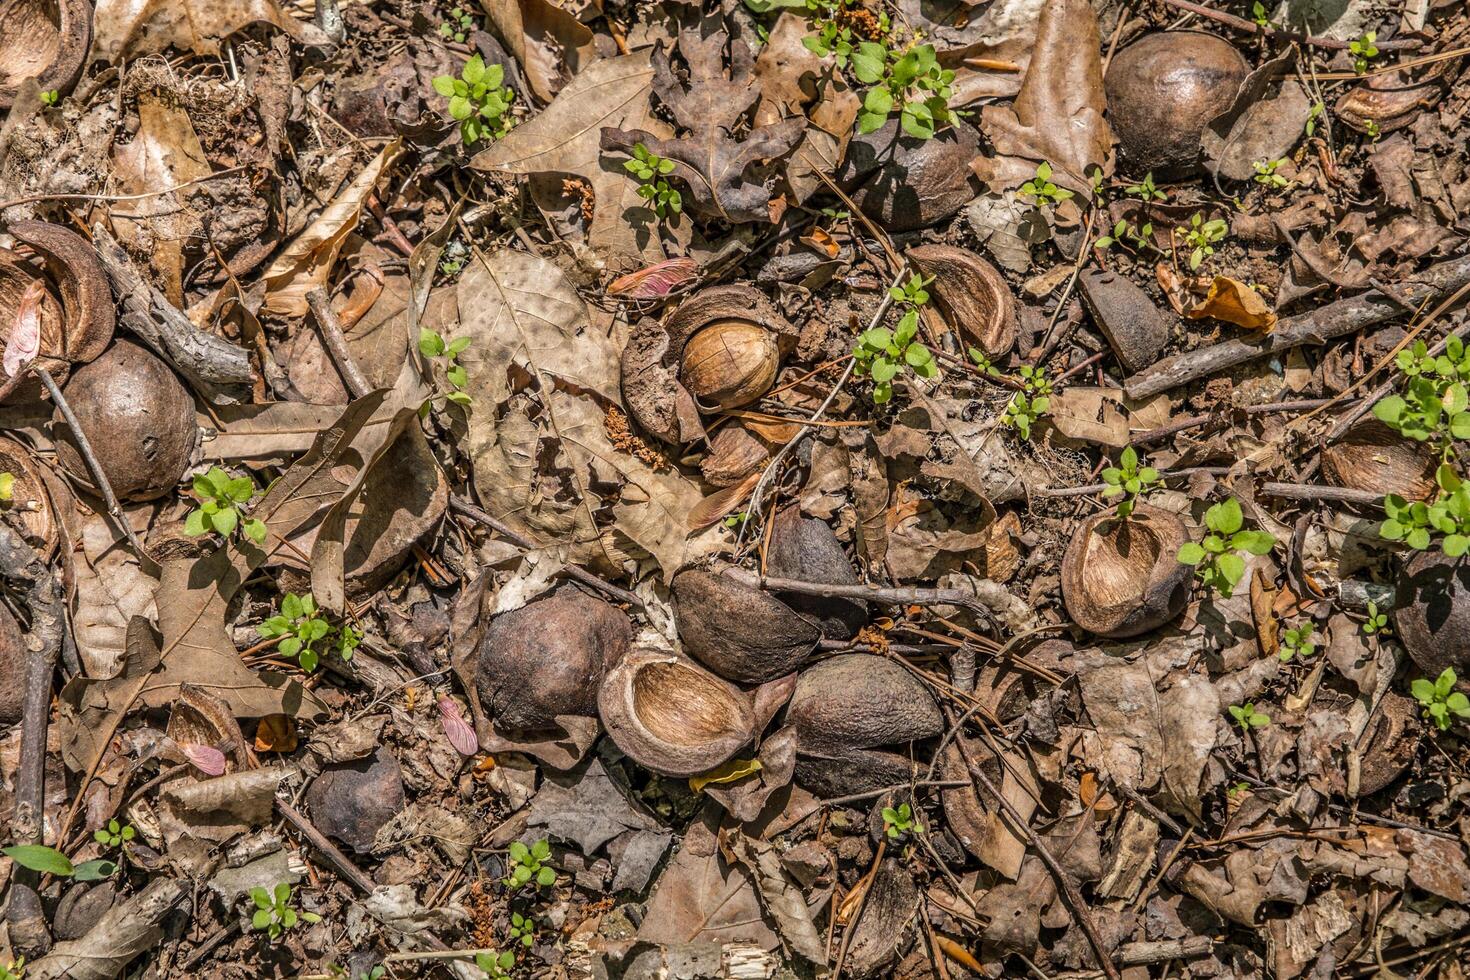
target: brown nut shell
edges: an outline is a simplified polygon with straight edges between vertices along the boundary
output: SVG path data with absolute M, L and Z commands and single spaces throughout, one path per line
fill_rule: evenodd
M 193 400 L 166 364 L 141 347 L 128 341 L 118 341 L 99 358 L 75 371 L 64 392 L 116 496 L 122 500 L 151 500 L 171 493 L 189 465 L 199 436 Z M 56 447 L 59 464 L 76 482 L 91 488 L 91 474 L 58 407 L 53 414 L 53 424 L 60 435 Z
M 13 724 L 20 720 L 22 712 L 26 648 L 25 637 L 20 625 L 4 605 L 0 603 L 0 723 Z
M 1179 548 L 1189 539 L 1187 529 L 1179 516 L 1141 502 L 1127 519 L 1119 520 L 1115 508 L 1089 517 L 1073 537 L 1063 557 L 1061 576 L 1062 593 L 1067 612 L 1080 627 L 1094 634 L 1112 638 L 1135 636 L 1161 626 L 1181 613 L 1189 599 L 1193 568 L 1176 560 Z
M 647 647 L 634 647 L 605 677 L 597 700 L 603 726 L 620 750 L 639 764 L 659 774 L 682 778 L 705 772 L 725 763 L 756 736 L 757 716 L 751 698 L 733 685 L 678 654 Z
M 1385 789 L 1401 776 L 1413 762 L 1423 731 L 1417 701 L 1391 692 L 1385 694 L 1377 714 L 1371 722 L 1366 745 L 1362 752 L 1358 796 L 1370 796 Z
M 800 753 L 839 759 L 854 750 L 891 746 L 939 735 L 944 729 L 943 717 L 932 695 L 908 670 L 886 658 L 870 654 L 843 654 L 816 664 L 801 672 L 787 710 L 787 721 L 796 726 Z
M 822 634 L 819 628 L 770 593 L 741 584 L 721 574 L 720 567 L 683 569 L 671 581 L 677 629 L 686 653 L 725 679 L 743 683 L 763 683 L 793 672 L 810 656 Z
M 10 501 L 0 505 L 0 513 L 9 513 L 15 515 L 30 542 L 43 548 L 48 555 L 57 545 L 60 533 L 54 506 L 49 493 L 41 464 L 26 447 L 10 439 L 0 437 L 0 473 L 10 473 L 13 478 Z
M 1393 614 L 1395 628 L 1406 651 L 1424 677 L 1434 680 L 1447 668 L 1455 669 L 1461 690 L 1469 690 L 1470 670 L 1470 563 L 1462 558 L 1450 558 L 1439 551 L 1429 550 L 1414 554 L 1405 565 L 1397 583 L 1398 605 Z
M 854 749 L 832 756 L 797 754 L 794 777 L 799 785 L 819 798 L 827 799 L 871 792 L 887 787 L 904 784 L 914 777 L 914 764 L 906 751 L 879 749 Z
M 908 249 L 907 255 L 921 273 L 935 278 L 930 288 L 946 318 L 991 358 L 1008 353 L 1015 342 L 1019 322 L 1015 298 L 1000 272 L 985 259 L 968 250 L 947 245 L 931 244 Z
M 1104 80 L 1109 117 L 1124 159 L 1133 173 L 1154 172 L 1156 176 L 1179 174 L 1195 169 L 1201 150 L 1201 135 L 1208 122 L 1229 108 L 1251 68 L 1233 44 L 1217 35 L 1195 31 L 1166 31 L 1149 34 L 1119 51 L 1111 61 Z
M 40 221 L 21 221 L 8 225 L 8 231 L 40 256 L 59 295 L 65 319 L 61 344 L 50 351 L 43 345 L 41 352 L 76 363 L 90 362 L 103 354 L 112 340 L 115 324 L 115 311 L 108 277 L 91 243 L 66 227 Z
M 88 0 L 7 0 L 0 4 L 0 109 L 7 109 L 13 105 L 20 83 L 28 78 L 35 78 L 40 91 L 70 91 L 80 77 L 91 45 L 93 10 Z
M 859 583 L 859 577 L 830 527 L 823 521 L 802 516 L 796 504 L 780 510 L 775 517 L 766 556 L 766 574 L 775 578 L 784 578 L 820 584 L 853 585 Z M 817 624 L 824 638 L 840 640 L 850 639 L 867 624 L 868 614 L 867 604 L 860 599 L 834 598 L 782 592 L 777 594 L 788 607 Z
M 633 634 L 628 615 L 608 603 L 571 586 L 564 586 L 549 596 L 493 618 L 485 633 L 476 667 L 476 687 L 482 706 L 497 726 L 526 732 L 556 729 L 558 716 L 596 717 L 598 710 L 598 690 L 608 669 L 625 655 Z
M 1427 500 L 1437 492 L 1435 474 L 1437 459 L 1429 445 L 1404 438 L 1378 419 L 1370 416 L 1352 425 L 1340 440 L 1323 448 L 1321 454 L 1321 468 L 1324 479 L 1331 485 L 1383 494 L 1397 494 L 1409 500 Z
M 685 346 L 681 357 L 679 377 L 698 405 L 707 410 L 723 410 L 743 406 L 761 397 L 774 383 L 779 362 L 779 354 L 774 337 L 763 327 L 747 320 L 723 319 L 712 322 L 693 335 Z

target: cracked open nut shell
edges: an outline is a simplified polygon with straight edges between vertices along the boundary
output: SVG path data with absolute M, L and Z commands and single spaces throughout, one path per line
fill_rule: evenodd
M 81 76 L 92 41 L 93 7 L 87 0 L 10 0 L 0 7 L 0 110 L 13 106 L 21 82 L 33 77 L 40 91 L 70 91 Z
M 908 249 L 908 257 L 922 274 L 935 277 L 930 288 L 946 318 L 990 357 L 997 357 L 1010 351 L 1015 341 L 1019 321 L 1014 295 L 998 270 L 982 257 L 965 249 L 941 244 L 931 244 Z
M 1073 537 L 1062 559 L 1061 586 L 1065 607 L 1075 623 L 1092 634 L 1112 638 L 1132 637 L 1156 628 L 1178 616 L 1189 600 L 1193 569 L 1177 560 L 1178 549 L 1189 539 L 1187 528 L 1177 515 L 1140 502 L 1128 518 L 1119 520 L 1115 508 L 1091 516 Z
M 1432 448 L 1426 443 L 1405 439 L 1378 419 L 1370 416 L 1352 425 L 1340 440 L 1323 448 L 1321 454 L 1321 468 L 1324 479 L 1332 485 L 1382 494 L 1396 494 L 1410 500 L 1427 500 L 1436 494 L 1435 472 L 1438 460 Z

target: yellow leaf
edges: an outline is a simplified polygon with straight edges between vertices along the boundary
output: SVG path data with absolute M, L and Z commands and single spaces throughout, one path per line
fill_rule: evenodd
M 754 759 L 747 760 L 735 759 L 705 773 L 692 777 L 688 780 L 691 790 L 697 793 L 702 792 L 707 785 L 732 783 L 758 772 L 762 767 L 761 761 Z
M 1193 319 L 1209 317 L 1229 322 L 1250 330 L 1270 332 L 1274 327 L 1278 318 L 1268 307 L 1259 292 L 1246 284 L 1225 276 L 1216 276 L 1211 283 L 1205 298 L 1186 310 L 1185 315 Z

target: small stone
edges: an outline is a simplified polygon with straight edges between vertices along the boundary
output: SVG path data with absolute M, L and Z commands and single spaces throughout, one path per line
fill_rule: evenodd
M 1154 363 L 1169 337 L 1170 321 L 1141 288 L 1117 273 L 1097 270 L 1086 270 L 1080 278 L 1083 299 L 1099 328 L 1103 331 L 1124 369 L 1131 374 L 1148 367 Z

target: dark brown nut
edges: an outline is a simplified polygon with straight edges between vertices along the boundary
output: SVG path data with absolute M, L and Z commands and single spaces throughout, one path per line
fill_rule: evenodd
M 932 695 L 908 670 L 886 658 L 869 654 L 845 654 L 817 663 L 801 672 L 787 710 L 787 721 L 796 726 L 799 753 L 840 759 L 855 750 L 897 745 L 938 735 L 943 731 L 943 718 Z
M 603 725 L 619 749 L 634 761 L 658 774 L 683 778 L 711 770 L 729 760 L 756 736 L 757 716 L 751 697 L 688 659 L 669 652 L 646 647 L 635 647 L 605 676 L 597 702 Z
M 88 0 L 10 0 L 0 7 L 0 110 L 13 106 L 20 82 L 34 77 L 40 91 L 70 91 L 80 77 L 91 45 L 93 9 Z
M 896 115 L 873 133 L 853 135 L 835 178 L 863 212 L 890 232 L 905 232 L 932 225 L 955 214 L 981 192 L 983 186 L 969 166 L 980 153 L 978 132 L 966 122 L 958 121 L 926 141 L 904 133 Z
M 1436 492 L 1435 472 L 1438 461 L 1432 448 L 1426 443 L 1405 439 L 1375 417 L 1366 417 L 1350 427 L 1340 440 L 1323 448 L 1321 454 L 1321 468 L 1324 479 L 1332 485 L 1382 494 L 1396 494 L 1410 500 L 1429 500 Z
M 164 363 L 138 345 L 119 340 L 101 356 L 77 370 L 65 388 L 65 394 L 116 496 L 123 500 L 152 500 L 172 492 L 190 464 L 199 436 L 192 397 Z M 58 408 L 53 412 L 53 424 L 62 437 L 57 443 L 57 457 L 62 467 L 76 482 L 91 488 L 91 475 Z
M 832 530 L 825 521 L 803 517 L 795 505 L 784 508 L 776 515 L 767 552 L 766 575 L 821 584 L 850 585 L 859 584 L 859 578 Z M 868 610 L 865 602 L 858 599 L 821 597 L 795 593 L 778 592 L 780 599 L 794 611 L 816 623 L 826 639 L 849 640 L 867 624 Z
M 678 632 L 686 653 L 724 678 L 741 683 L 762 683 L 786 675 L 799 667 L 811 654 L 822 634 L 815 623 L 800 615 L 770 593 L 730 580 L 718 567 L 682 569 L 671 581 Z
M 1109 65 L 1105 79 L 1109 118 L 1125 161 L 1134 173 L 1153 172 L 1158 176 L 1181 174 L 1195 169 L 1201 152 L 1201 134 L 1208 123 L 1229 108 L 1250 69 L 1244 58 L 1231 42 L 1213 34 L 1193 31 L 1169 31 L 1150 34 L 1118 52 Z
M 1091 516 L 1074 535 L 1064 555 L 1061 572 L 1062 593 L 1067 612 L 1080 627 L 1096 635 L 1114 638 L 1130 637 L 1152 630 L 1178 616 L 1189 600 L 1193 569 L 1177 560 L 1178 549 L 1189 539 L 1186 527 L 1177 515 L 1140 503 L 1126 520 L 1117 518 L 1116 508 Z
M 481 704 L 496 725 L 519 731 L 543 731 L 557 728 L 557 716 L 594 717 L 598 714 L 598 691 L 607 671 L 625 655 L 633 633 L 627 615 L 603 600 L 566 585 L 548 597 L 494 617 L 485 634 L 477 662 L 476 685 Z
M 1437 550 L 1416 553 L 1405 565 L 1398 581 L 1398 606 L 1393 615 L 1395 627 L 1405 649 L 1424 676 L 1435 680 L 1447 667 L 1455 670 L 1461 690 L 1470 690 L 1470 594 L 1470 563 L 1460 558 L 1450 558 Z
M 741 422 L 720 427 L 711 441 L 709 451 L 701 462 L 701 472 L 707 482 L 719 487 L 733 486 L 764 467 L 771 457 L 769 444 Z
M 389 751 L 380 747 L 373 756 L 354 762 L 327 768 L 312 783 L 306 794 L 305 800 L 313 822 L 325 834 L 352 848 L 358 854 L 370 853 L 377 831 L 386 824 L 404 807 L 406 800 L 399 762 Z
M 922 274 L 935 277 L 930 288 L 945 318 L 990 357 L 998 357 L 1010 351 L 1015 342 L 1019 321 L 1014 295 L 998 270 L 983 258 L 968 250 L 946 245 L 931 244 L 908 249 L 908 257 Z

